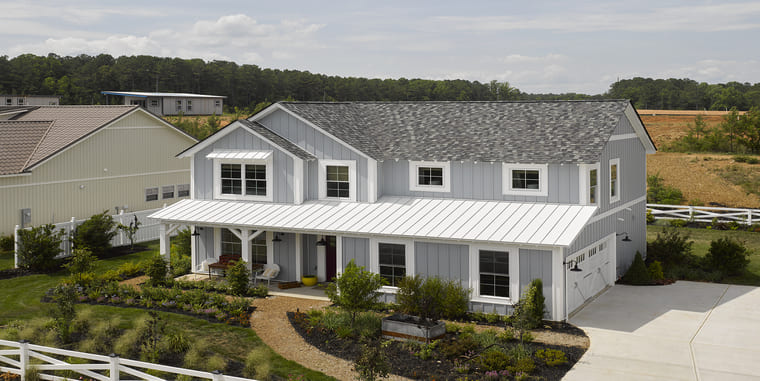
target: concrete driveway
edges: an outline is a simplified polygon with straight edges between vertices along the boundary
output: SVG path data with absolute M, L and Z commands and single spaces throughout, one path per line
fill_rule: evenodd
M 678 281 L 672 285 L 643 287 L 616 285 L 581 310 L 569 321 L 584 330 L 590 338 L 590 348 L 563 380 L 730 380 L 760 380 L 760 288 L 755 287 Z

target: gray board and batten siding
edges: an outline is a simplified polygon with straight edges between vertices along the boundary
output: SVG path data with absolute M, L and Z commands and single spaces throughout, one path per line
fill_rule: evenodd
M 548 196 L 530 196 L 504 195 L 502 189 L 502 163 L 459 161 L 450 162 L 451 176 L 449 180 L 451 184 L 450 192 L 423 192 L 410 190 L 409 161 L 403 160 L 387 160 L 379 164 L 382 168 L 378 173 L 379 182 L 381 186 L 381 196 L 398 196 L 465 199 L 510 201 L 523 202 L 540 202 L 574 204 L 579 203 L 579 177 L 578 166 L 573 164 L 562 165 L 558 164 L 549 164 L 547 180 L 548 184 Z
M 522 297 L 534 279 L 541 279 L 543 287 L 542 289 L 545 299 L 545 303 L 547 316 L 552 316 L 552 297 L 553 293 L 552 264 L 552 252 L 548 250 L 525 249 L 519 248 L 519 277 L 520 285 L 519 296 Z
M 336 255 L 342 255 L 342 262 L 345 267 L 353 258 L 355 265 L 365 267 L 365 269 L 370 269 L 370 253 L 369 240 L 368 238 L 354 237 L 343 237 L 342 248 L 343 254 L 339 253 Z
M 278 203 L 293 203 L 294 165 L 293 158 L 279 148 L 271 145 L 242 128 L 238 128 L 203 149 L 194 155 L 194 181 L 195 199 L 213 199 L 214 172 L 213 161 L 205 157 L 216 149 L 263 150 L 273 150 L 273 202 Z
M 368 202 L 367 192 L 368 176 L 367 159 L 345 145 L 315 129 L 297 118 L 281 110 L 277 110 L 257 121 L 279 135 L 284 137 L 315 156 L 320 160 L 355 160 L 357 176 L 356 182 L 357 202 Z M 306 176 L 307 190 L 304 195 L 307 200 L 313 200 L 318 199 L 318 162 L 310 161 L 307 166 Z
M 460 280 L 463 287 L 469 287 L 469 245 L 424 242 L 414 241 L 414 251 L 415 273 L 425 277 L 437 276 L 445 279 Z

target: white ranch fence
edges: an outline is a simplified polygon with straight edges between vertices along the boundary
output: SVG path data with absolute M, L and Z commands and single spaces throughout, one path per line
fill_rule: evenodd
M 742 224 L 752 225 L 754 223 L 760 223 L 760 209 L 751 209 L 712 207 L 677 205 L 653 204 L 647 204 L 647 208 L 656 219 L 677 219 L 700 222 L 712 222 L 715 218 L 719 222 L 736 222 Z
M 133 222 L 136 217 L 140 224 L 134 238 L 134 242 L 138 243 L 156 240 L 160 238 L 160 230 L 158 222 L 147 217 L 162 208 L 156 209 L 152 209 L 125 213 L 123 210 L 118 214 L 112 215 L 115 222 L 128 226 Z M 56 230 L 63 230 L 64 234 L 61 246 L 61 253 L 58 257 L 67 257 L 71 255 L 72 248 L 73 244 L 71 239 L 73 231 L 87 219 L 76 220 L 73 216 L 70 221 L 54 224 Z M 111 239 L 111 245 L 115 247 L 120 246 L 129 245 L 130 241 L 128 235 L 123 231 L 117 228 L 117 234 Z M 14 230 L 15 252 L 15 266 L 18 267 L 18 260 L 19 236 L 18 231 L 21 228 L 17 225 Z M 176 229 L 171 235 L 176 235 L 180 229 Z M 32 228 L 24 228 L 28 230 Z
M 226 376 L 217 371 L 207 372 L 143 362 L 129 359 L 123 359 L 114 354 L 107 356 L 67 350 L 31 344 L 24 341 L 19 342 L 0 340 L 0 371 L 13 373 L 21 376 L 21 381 L 25 381 L 27 371 L 32 367 L 39 371 L 41 380 L 79 381 L 89 379 L 101 381 L 137 380 L 160 381 L 165 379 L 145 373 L 150 370 L 171 374 L 169 379 L 176 379 L 178 374 L 198 379 L 205 379 L 215 381 L 256 381 L 250 379 L 230 376 Z M 51 371 L 68 371 L 68 377 L 51 374 Z M 67 360 L 78 359 L 87 360 L 84 364 L 67 362 L 59 358 Z M 75 373 L 82 376 L 73 379 Z M 119 378 L 126 375 L 130 378 Z M 31 362 L 32 358 L 39 361 Z

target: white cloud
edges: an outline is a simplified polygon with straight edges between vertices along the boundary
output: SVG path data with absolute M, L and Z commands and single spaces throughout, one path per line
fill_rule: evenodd
M 13 54 L 34 53 L 41 55 L 45 55 L 50 52 L 53 52 L 60 55 L 76 55 L 84 53 L 94 55 L 104 53 L 116 56 L 125 55 L 150 54 L 160 55 L 163 52 L 159 43 L 147 37 L 129 36 L 111 36 L 104 39 L 99 39 L 89 40 L 82 38 L 77 38 L 71 37 L 58 39 L 50 38 L 41 43 L 16 46 L 10 50 Z

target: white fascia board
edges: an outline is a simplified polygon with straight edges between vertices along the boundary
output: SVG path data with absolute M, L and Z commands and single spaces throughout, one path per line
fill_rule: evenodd
M 638 136 L 641 142 L 644 147 L 647 154 L 653 154 L 657 151 L 655 146 L 653 142 L 647 132 L 638 115 L 633 106 L 629 102 L 629 104 L 625 110 L 624 113 L 629 122 Z
M 348 148 L 368 160 L 373 159 L 368 155 L 342 140 L 317 126 L 301 116 L 277 103 L 248 119 L 251 121 L 257 121 L 277 110 L 281 110 L 292 116 L 316 130 Z

